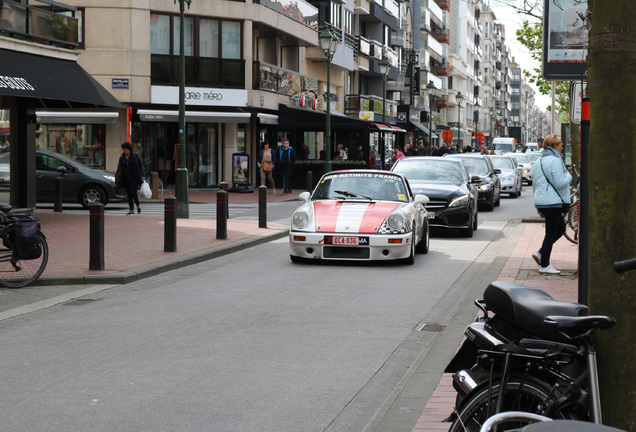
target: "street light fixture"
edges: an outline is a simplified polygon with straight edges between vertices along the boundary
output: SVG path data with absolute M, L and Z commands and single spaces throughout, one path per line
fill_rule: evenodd
M 436 94 L 437 89 L 432 81 L 429 81 L 426 87 L 426 90 L 429 96 L 429 156 L 432 152 L 433 145 L 432 142 L 432 116 L 433 100 Z
M 388 59 L 384 56 L 378 63 L 379 70 L 382 76 L 383 80 L 382 105 L 382 123 L 385 124 L 386 122 L 386 83 L 388 76 L 390 68 L 390 63 Z M 385 155 L 386 145 L 386 132 L 382 132 L 383 138 L 381 142 L 381 168 L 384 168 Z
M 461 144 L 460 142 L 461 138 L 460 134 L 461 118 L 461 105 L 464 99 L 464 97 L 460 91 L 456 96 L 456 101 L 458 105 L 458 132 L 457 151 L 461 151 Z
M 190 8 L 191 0 L 179 0 L 180 12 L 180 33 L 179 56 L 179 102 L 178 147 L 178 165 L 175 176 L 175 190 L 177 202 L 177 218 L 189 218 L 188 176 L 187 169 L 185 163 L 186 160 L 185 119 L 185 42 L 184 21 L 185 3 Z
M 320 45 L 327 59 L 327 90 L 325 99 L 326 103 L 326 122 L 325 145 L 326 149 L 325 154 L 325 160 L 323 169 L 323 173 L 331 172 L 332 168 L 331 158 L 333 153 L 331 142 L 331 121 L 330 110 L 331 98 L 330 77 L 331 61 L 336 51 L 339 41 L 336 35 L 329 26 L 325 26 L 319 35 L 319 39 Z

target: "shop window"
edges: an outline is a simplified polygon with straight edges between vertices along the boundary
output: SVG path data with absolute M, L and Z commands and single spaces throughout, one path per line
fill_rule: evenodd
M 105 169 L 104 147 L 105 139 L 105 125 L 97 124 L 42 124 L 37 131 L 37 146 L 42 149 L 51 151 L 68 157 L 91 168 L 101 169 Z

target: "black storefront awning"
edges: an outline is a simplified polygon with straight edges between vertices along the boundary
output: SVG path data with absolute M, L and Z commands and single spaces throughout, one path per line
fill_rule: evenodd
M 105 107 L 124 108 L 112 95 L 76 62 L 14 51 L 10 50 L 0 49 L 0 95 L 58 101 L 62 101 L 92 106 Z
M 322 111 L 316 111 L 300 108 L 292 107 L 279 103 L 278 125 L 282 128 L 313 130 L 324 130 L 326 119 L 326 113 Z M 330 112 L 330 124 L 332 129 L 345 129 L 352 128 L 369 129 L 370 122 L 349 117 L 339 112 Z

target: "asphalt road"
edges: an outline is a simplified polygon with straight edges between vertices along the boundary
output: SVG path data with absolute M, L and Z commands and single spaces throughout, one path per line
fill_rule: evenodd
M 458 346 L 464 326 L 475 317 L 472 302 L 499 273 L 522 227 L 508 220 L 533 215 L 530 194 L 526 192 L 518 199 L 503 198 L 501 207 L 480 214 L 480 226 L 471 240 L 445 234 L 431 238 L 431 252 L 417 256 L 413 267 L 393 264 L 290 263 L 285 239 L 123 286 L 85 287 L 87 296 L 73 302 L 49 307 L 0 321 L 0 383 L 0 423 L 6 431 L 270 431 L 411 431 L 446 364 Z

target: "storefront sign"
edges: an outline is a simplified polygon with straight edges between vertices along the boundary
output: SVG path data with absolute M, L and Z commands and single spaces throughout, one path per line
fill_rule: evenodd
M 372 111 L 360 111 L 359 114 L 359 119 L 369 121 L 374 121 L 374 114 L 376 114 Z
M 242 107 L 247 106 L 247 101 L 248 95 L 247 90 L 233 89 L 213 88 L 185 87 L 185 106 L 213 106 L 236 107 Z M 179 88 L 170 86 L 151 86 L 151 103 L 156 104 L 162 104 L 179 105 Z

